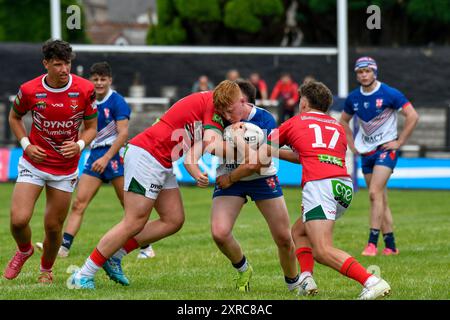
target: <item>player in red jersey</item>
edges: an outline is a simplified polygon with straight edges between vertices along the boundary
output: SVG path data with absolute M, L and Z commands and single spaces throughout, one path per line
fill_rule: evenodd
M 184 220 L 184 211 L 181 196 L 171 162 L 178 160 L 196 141 L 203 141 L 220 156 L 225 144 L 221 133 L 224 127 L 224 119 L 232 123 L 240 121 L 245 105 L 245 101 L 237 83 L 225 79 L 213 91 L 194 93 L 176 102 L 154 125 L 130 140 L 124 155 L 124 191 L 124 202 L 125 214 L 123 220 L 104 235 L 81 269 L 73 274 L 70 280 L 73 288 L 95 289 L 94 278 L 96 272 L 102 267 L 111 279 L 123 285 L 130 285 L 121 267 L 121 259 L 129 252 L 146 244 L 153 243 L 176 232 L 182 227 Z M 159 219 L 150 221 L 148 220 L 153 207 L 158 212 Z M 208 177 L 203 172 L 194 177 L 198 182 L 208 181 Z
M 59 40 L 48 40 L 42 47 L 44 58 L 43 63 L 47 73 L 21 85 L 9 115 L 9 121 L 11 128 L 24 150 L 23 156 L 19 160 L 17 182 L 13 191 L 11 209 L 11 232 L 18 246 L 18 250 L 8 264 L 4 272 L 5 279 L 13 279 L 18 276 L 24 264 L 34 251 L 31 241 L 31 230 L 29 224 L 37 198 L 46 185 L 46 206 L 44 222 L 45 236 L 40 268 L 39 283 L 53 283 L 52 268 L 62 239 L 61 230 L 70 205 L 71 196 L 78 179 L 78 163 L 82 149 L 95 138 L 97 123 L 97 111 L 94 103 L 95 95 L 93 86 L 89 81 L 70 73 L 71 61 L 74 57 L 69 43 Z M 22 117 L 31 110 L 33 122 L 28 138 Z M 80 124 L 84 124 L 85 129 L 79 134 Z
M 300 289 L 304 295 L 309 295 L 317 292 L 317 285 L 312 277 L 315 260 L 336 270 L 342 274 L 359 282 L 364 286 L 360 299 L 374 299 L 382 297 L 390 293 L 390 286 L 386 281 L 369 273 L 352 257 L 347 253 L 334 247 L 332 242 L 335 220 L 342 216 L 350 204 L 353 196 L 352 180 L 348 174 L 345 162 L 345 157 L 347 146 L 345 130 L 338 121 L 326 114 L 332 102 L 332 93 L 325 85 L 319 82 L 309 82 L 300 86 L 300 113 L 285 122 L 268 136 L 268 142 L 273 148 L 266 148 L 268 154 L 276 154 L 276 148 L 285 145 L 290 146 L 298 155 L 297 162 L 302 164 L 302 218 L 297 220 L 292 227 L 292 235 L 297 249 L 296 254 L 300 264 L 301 272 L 300 278 L 304 285 Z M 267 153 L 263 145 L 260 152 L 260 157 Z M 235 178 L 241 176 L 235 173 Z M 261 163 L 268 163 L 264 159 Z

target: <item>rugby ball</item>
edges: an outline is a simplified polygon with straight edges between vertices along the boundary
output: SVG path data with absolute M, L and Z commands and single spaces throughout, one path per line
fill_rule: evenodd
M 249 144 L 253 149 L 257 149 L 264 141 L 265 137 L 264 133 L 262 129 L 256 125 L 248 122 L 241 122 L 240 124 L 244 130 L 244 137 L 243 137 L 247 144 Z M 242 131 L 234 130 L 232 124 L 224 129 L 224 135 L 223 133 L 224 138 L 231 146 L 236 147 L 236 134 L 240 134 Z

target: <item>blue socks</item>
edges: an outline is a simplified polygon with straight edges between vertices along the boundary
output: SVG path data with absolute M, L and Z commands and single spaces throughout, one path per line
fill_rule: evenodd
M 380 232 L 380 230 L 378 229 L 372 229 L 371 227 L 369 235 L 369 239 L 368 242 L 374 244 L 376 247 L 377 245 Z
M 66 233 L 63 234 L 62 246 L 70 250 L 71 246 L 73 242 L 74 236 L 70 234 Z
M 391 232 L 383 235 L 383 237 L 385 244 L 386 248 L 387 248 L 391 249 L 395 251 L 396 249 L 395 240 L 393 232 Z

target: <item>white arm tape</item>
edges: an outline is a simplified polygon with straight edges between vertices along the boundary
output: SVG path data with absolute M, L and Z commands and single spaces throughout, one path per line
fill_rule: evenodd
M 80 139 L 80 140 L 77 141 L 77 145 L 78 144 L 80 148 L 80 152 L 83 150 L 85 146 L 85 142 L 84 141 Z
M 27 150 L 25 149 L 31 144 L 28 137 L 23 137 L 22 139 L 21 137 L 20 144 L 23 150 Z

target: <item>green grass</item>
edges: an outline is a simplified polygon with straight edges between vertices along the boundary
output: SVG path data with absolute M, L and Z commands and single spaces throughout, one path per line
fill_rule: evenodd
M 72 265 L 81 266 L 104 233 L 121 219 L 122 210 L 111 186 L 104 186 L 88 208 L 84 222 L 75 242 L 69 258 L 57 260 L 54 269 L 55 283 L 48 287 L 37 284 L 40 254 L 36 253 L 27 263 L 17 279 L 11 281 L 1 278 L 0 283 L 0 300 L 11 299 L 117 299 L 224 300 L 243 299 L 292 300 L 298 298 L 287 291 L 277 256 L 277 252 L 264 219 L 251 202 L 246 206 L 238 219 L 234 233 L 241 244 L 255 271 L 252 281 L 252 291 L 246 294 L 240 294 L 233 289 L 235 272 L 230 263 L 218 250 L 210 235 L 210 210 L 212 189 L 182 187 L 186 216 L 185 225 L 179 232 L 155 244 L 156 258 L 137 261 L 135 251 L 124 259 L 124 269 L 131 282 L 131 286 L 123 287 L 108 280 L 102 269 L 96 276 L 97 291 L 68 290 L 65 283 L 69 275 L 65 270 Z M 438 191 L 389 191 L 390 205 L 394 215 L 396 238 L 401 254 L 394 257 L 364 257 L 360 255 L 368 237 L 368 198 L 365 189 L 356 194 L 353 205 L 337 223 L 335 229 L 335 245 L 356 257 L 364 266 L 375 265 L 380 267 L 382 276 L 391 284 L 393 290 L 390 299 L 450 299 L 450 252 L 449 248 L 450 232 L 449 216 L 450 192 Z M 354 299 L 360 293 L 361 285 L 324 266 L 316 264 L 315 278 L 320 290 L 319 295 L 311 299 Z M 0 269 L 4 268 L 15 250 L 15 245 L 9 230 L 9 207 L 13 184 L 0 184 Z M 37 204 L 31 223 L 33 243 L 43 239 L 43 212 L 45 195 L 42 195 Z M 299 216 L 301 193 L 299 188 L 285 188 L 284 192 L 292 223 Z M 154 211 L 152 219 L 157 217 Z

